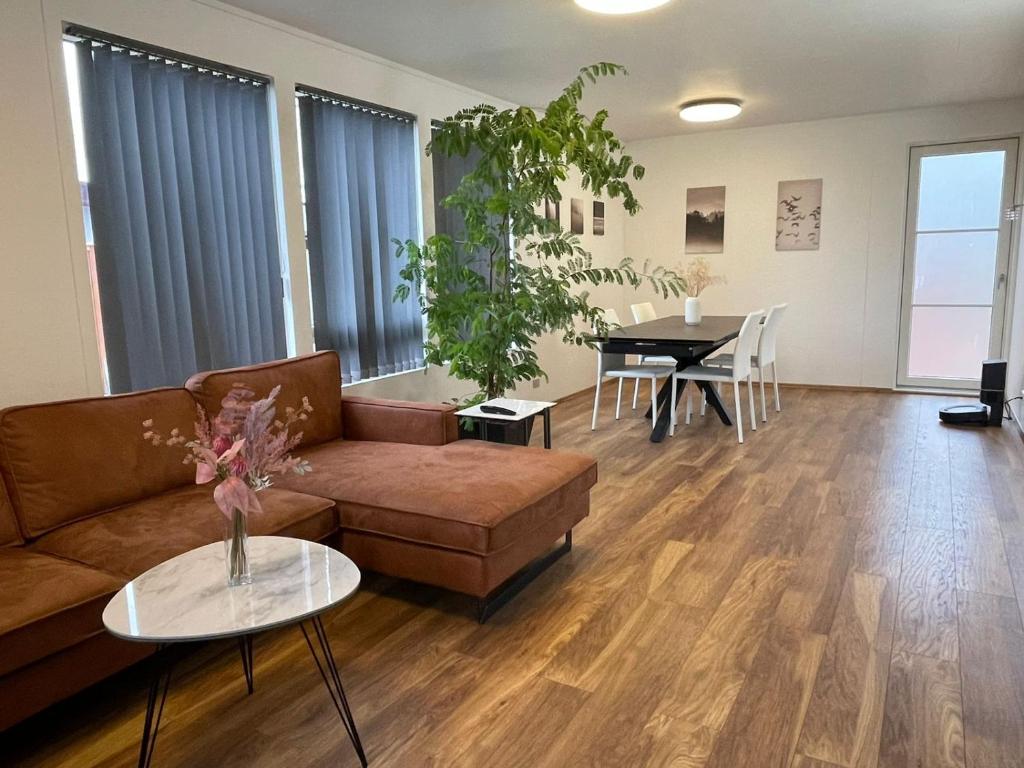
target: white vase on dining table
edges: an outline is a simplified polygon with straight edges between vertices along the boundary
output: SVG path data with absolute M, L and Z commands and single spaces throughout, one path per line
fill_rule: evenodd
M 688 296 L 685 301 L 684 317 L 686 325 L 699 325 L 702 318 L 701 306 L 698 298 Z

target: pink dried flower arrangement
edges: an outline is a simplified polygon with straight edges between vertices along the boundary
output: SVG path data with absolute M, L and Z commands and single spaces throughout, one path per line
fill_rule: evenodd
M 697 298 L 705 289 L 713 285 L 726 283 L 724 276 L 712 275 L 710 264 L 706 258 L 701 255 L 690 260 L 683 275 L 685 281 L 687 297 Z
M 182 445 L 190 451 L 183 459 L 183 463 L 196 465 L 196 484 L 206 484 L 215 479 L 220 481 L 214 492 L 214 500 L 220 510 L 229 518 L 236 508 L 244 514 L 261 509 L 255 492 L 271 486 L 273 475 L 291 471 L 301 475 L 311 471 L 310 463 L 290 454 L 302 439 L 302 432 L 290 433 L 293 426 L 307 420 L 313 409 L 305 396 L 299 408 L 286 407 L 284 421 L 277 419 L 275 402 L 281 387 L 275 387 L 266 398 L 256 400 L 254 391 L 244 384 L 236 383 L 221 403 L 221 412 L 211 419 L 201 406 L 197 406 L 198 418 L 194 426 L 195 438 L 188 441 L 176 427 L 166 437 L 155 430 L 152 419 L 145 420 L 143 438 L 155 446 L 165 445 L 171 447 Z

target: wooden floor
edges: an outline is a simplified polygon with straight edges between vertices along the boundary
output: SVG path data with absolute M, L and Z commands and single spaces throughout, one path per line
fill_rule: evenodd
M 655 446 L 640 415 L 628 413 L 616 424 L 609 399 L 597 432 L 589 431 L 589 401 L 584 395 L 555 410 L 555 447 L 578 449 L 599 457 L 601 482 L 594 491 L 592 514 L 576 530 L 575 549 L 483 627 L 476 625 L 469 600 L 429 588 L 373 577 L 354 600 L 329 617 L 328 629 L 372 766 L 425 766 L 661 766 L 723 768 L 1024 767 L 1024 451 L 1015 429 L 967 431 L 942 428 L 935 417 L 942 398 L 786 388 L 784 409 L 738 447 L 734 432 L 709 416 Z M 353 766 L 357 764 L 300 635 L 293 629 L 256 640 L 256 693 L 248 700 L 234 645 L 209 646 L 191 657 L 173 684 L 154 761 L 155 766 Z M 37 766 L 134 766 L 144 704 L 146 681 L 138 670 L 99 687 L 7 734 L 0 746 L 0 763 Z

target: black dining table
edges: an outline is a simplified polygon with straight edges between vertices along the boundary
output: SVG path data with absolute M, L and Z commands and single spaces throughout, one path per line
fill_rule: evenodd
M 667 356 L 675 358 L 677 372 L 699 362 L 738 336 L 745 316 L 705 316 L 699 325 L 687 325 L 680 314 L 628 326 L 610 329 L 606 337 L 595 337 L 605 353 L 653 356 Z M 668 430 L 671 416 L 670 402 L 672 389 L 672 378 L 668 377 L 662 385 L 658 394 L 659 415 L 650 437 L 651 442 L 661 442 Z M 731 426 L 732 422 L 711 382 L 693 382 L 706 397 L 707 402 L 715 411 L 723 423 Z M 677 401 L 684 391 L 686 382 L 677 388 Z M 647 417 L 651 415 L 649 407 Z

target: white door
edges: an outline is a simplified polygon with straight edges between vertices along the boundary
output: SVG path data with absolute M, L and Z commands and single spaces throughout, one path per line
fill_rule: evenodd
M 1019 140 L 1015 139 L 912 147 L 906 233 L 898 385 L 916 387 L 978 389 L 982 360 L 1001 355 L 1013 222 L 1005 215 L 1013 201 Z

